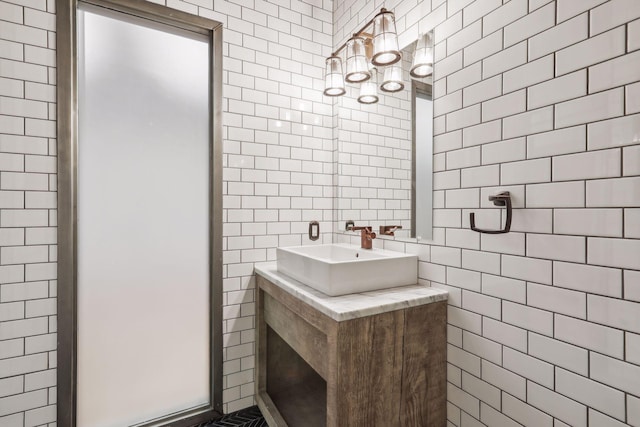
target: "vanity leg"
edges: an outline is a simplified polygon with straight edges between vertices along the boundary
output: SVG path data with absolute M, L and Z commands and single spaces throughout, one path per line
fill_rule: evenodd
M 402 330 L 404 326 L 404 310 L 399 310 L 377 315 L 341 322 L 337 326 L 335 333 L 336 347 L 336 363 L 329 364 L 329 376 L 334 384 L 328 385 L 328 393 L 331 404 L 328 408 L 328 426 L 370 427 L 375 426 L 398 426 L 400 406 L 400 379 L 402 375 Z
M 264 292 L 256 285 L 256 328 L 257 332 L 256 341 L 256 402 L 264 417 L 270 427 L 287 427 L 287 424 L 280 414 L 267 392 L 267 326 L 264 317 Z
M 404 335 L 404 359 L 402 377 L 402 386 L 400 416 L 400 426 L 446 426 L 446 320 L 446 301 L 406 309 Z

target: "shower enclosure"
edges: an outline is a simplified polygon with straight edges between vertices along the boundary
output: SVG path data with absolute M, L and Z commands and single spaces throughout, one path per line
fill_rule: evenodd
M 222 372 L 221 317 L 221 129 L 220 116 L 221 82 L 221 28 L 218 23 L 145 2 L 102 1 L 68 2 L 59 9 L 59 107 L 59 326 L 58 423 L 62 426 L 188 425 L 214 416 L 221 411 Z

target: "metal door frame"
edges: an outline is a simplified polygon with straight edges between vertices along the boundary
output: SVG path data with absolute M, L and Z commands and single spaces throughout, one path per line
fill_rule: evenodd
M 57 102 L 58 230 L 57 359 L 57 425 L 63 427 L 76 427 L 77 335 L 77 221 L 77 120 L 78 116 L 77 93 L 77 53 L 76 16 L 79 0 L 58 0 L 57 5 Z M 173 427 L 186 427 L 221 416 L 222 410 L 222 157 L 222 24 L 218 22 L 152 3 L 145 0 L 80 0 L 80 2 L 113 10 L 208 36 L 210 48 L 210 168 L 210 324 L 210 352 L 211 358 L 210 401 L 207 405 L 141 424 L 139 426 L 169 425 Z

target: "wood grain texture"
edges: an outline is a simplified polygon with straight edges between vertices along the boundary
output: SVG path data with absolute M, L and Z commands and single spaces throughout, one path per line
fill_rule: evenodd
M 335 327 L 335 321 L 328 316 L 322 313 L 283 290 L 263 277 L 258 275 L 256 281 L 258 289 L 262 289 L 267 293 L 279 301 L 297 315 L 325 334 L 333 327 Z
M 266 323 L 286 341 L 289 346 L 320 375 L 323 379 L 327 379 L 327 359 L 326 355 L 327 347 L 327 336 L 291 311 L 285 306 L 266 293 L 264 300 L 264 318 Z
M 291 426 L 324 427 L 326 423 L 326 382 L 272 329 L 268 327 L 267 336 L 267 392 L 278 409 L 283 419 Z
M 336 370 L 337 392 L 339 397 L 335 408 L 329 406 L 328 411 L 336 411 L 337 425 L 358 427 L 387 426 L 397 425 L 399 406 L 398 381 L 401 377 L 402 361 L 402 342 L 396 338 L 402 335 L 402 329 L 404 325 L 404 310 L 390 312 L 346 321 L 339 323 L 337 341 L 337 364 L 328 368 Z
M 271 399 L 266 390 L 267 386 L 267 368 L 266 364 L 267 356 L 267 326 L 264 319 L 264 303 L 265 293 L 257 286 L 256 293 L 256 327 L 257 331 L 256 338 L 256 350 L 257 354 L 255 390 L 256 394 L 256 402 L 259 408 L 270 427 L 288 427 L 287 424 L 280 414 L 276 406 Z
M 257 321 L 258 329 L 257 400 L 261 410 L 270 412 L 267 419 L 271 427 L 291 426 L 296 427 L 320 426 L 337 427 L 377 427 L 411 426 L 446 427 L 446 301 L 338 322 L 321 313 L 258 275 Z M 297 408 L 302 416 L 296 416 L 292 408 Z M 286 421 L 279 409 L 288 413 Z M 317 408 L 320 401 L 326 410 Z M 267 322 L 276 330 L 271 332 Z M 314 371 L 321 374 L 312 377 Z M 271 400 L 276 395 L 278 402 Z
M 281 416 L 275 403 L 271 399 L 267 393 L 268 392 L 264 391 L 256 394 L 256 402 L 267 423 L 271 427 L 289 427 L 285 420 Z
M 258 287 L 257 286 L 256 293 L 256 363 L 256 382 L 255 386 L 256 395 L 266 391 L 266 345 L 267 329 L 264 317 L 264 302 L 265 292 Z
M 446 301 L 430 304 L 406 309 L 404 333 L 404 352 L 402 374 L 402 383 L 400 417 L 400 426 L 446 426 Z

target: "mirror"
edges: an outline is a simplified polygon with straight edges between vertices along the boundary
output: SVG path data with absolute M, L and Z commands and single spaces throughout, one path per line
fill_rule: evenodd
M 337 136 L 338 140 L 337 170 L 338 178 L 338 231 L 345 232 L 345 222 L 352 219 L 356 225 L 371 225 L 377 234 L 380 225 L 399 225 L 403 227 L 395 232 L 395 239 L 417 241 L 430 241 L 432 237 L 432 210 L 433 112 L 431 92 L 432 76 L 416 80 L 409 76 L 415 41 L 403 50 L 402 69 L 404 87 L 400 92 L 389 93 L 380 91 L 384 70 L 374 73 L 372 79 L 376 79 L 378 104 L 361 104 L 357 102 L 361 85 L 347 84 L 347 94 L 338 98 Z
M 433 212 L 433 110 L 432 85 L 413 80 L 412 85 L 412 189 L 411 198 L 412 202 L 411 219 L 411 237 L 421 240 L 431 240 L 433 232 L 432 220 Z

